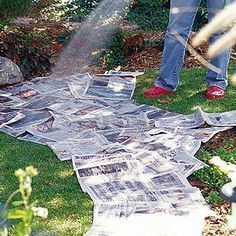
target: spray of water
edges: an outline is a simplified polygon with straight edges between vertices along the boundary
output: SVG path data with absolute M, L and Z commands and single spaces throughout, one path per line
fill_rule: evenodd
M 93 12 L 87 20 L 83 23 L 69 43 L 65 50 L 61 54 L 52 71 L 52 75 L 69 75 L 78 73 L 83 72 L 88 70 L 88 66 L 92 64 L 96 54 L 104 48 L 108 43 L 110 38 L 114 33 L 119 26 L 120 19 L 123 17 L 130 3 L 130 0 L 103 0 Z

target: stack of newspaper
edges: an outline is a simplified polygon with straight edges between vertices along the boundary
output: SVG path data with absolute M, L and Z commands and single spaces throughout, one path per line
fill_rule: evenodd
M 147 235 L 147 230 L 149 235 L 174 235 L 201 235 L 205 216 L 213 213 L 206 204 L 199 190 L 191 186 L 186 178 L 195 171 L 206 166 L 194 156 L 202 144 L 209 140 L 217 133 L 236 126 L 236 111 L 209 114 L 198 108 L 194 114 L 190 115 L 178 114 L 146 105 L 140 105 L 131 99 L 135 89 L 136 76 L 142 74 L 135 72 L 110 71 L 103 75 L 80 74 L 62 78 L 45 77 L 36 79 L 10 88 L 6 91 L 0 90 L 0 130 L 20 139 L 47 145 L 51 147 L 60 160 L 71 160 L 82 190 L 90 195 L 95 204 L 93 225 L 87 235 Z

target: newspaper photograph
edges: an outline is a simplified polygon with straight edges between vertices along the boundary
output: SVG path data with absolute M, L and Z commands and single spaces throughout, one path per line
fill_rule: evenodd
M 27 128 L 26 130 L 34 135 L 42 137 L 55 141 L 59 142 L 69 138 L 77 135 L 77 134 L 76 130 L 72 130 L 67 128 L 62 125 L 58 125 L 58 123 L 55 117 L 50 117 L 49 119 L 41 123 L 32 125 L 28 127 Z
M 86 92 L 83 96 L 88 97 L 94 97 L 98 99 L 103 99 L 120 100 L 125 100 L 130 99 L 134 91 L 125 89 L 120 89 L 119 92 L 114 91 L 114 89 L 110 88 L 102 87 L 90 86 Z
M 136 155 L 134 155 L 134 158 L 140 161 L 143 165 L 145 169 L 144 168 L 144 173 L 150 173 L 150 171 L 156 173 L 154 174 L 159 174 L 172 171 L 177 171 L 177 169 L 166 159 L 157 153 L 145 151 L 143 153 L 139 153 Z
M 139 163 L 138 161 L 118 161 L 114 160 L 112 161 L 107 161 L 99 162 L 92 164 L 85 164 L 80 167 L 76 169 L 78 175 L 82 180 L 85 178 L 91 177 L 90 180 L 91 182 L 93 177 L 105 178 L 105 180 L 107 176 L 112 175 L 112 179 L 116 179 L 120 177 L 125 174 L 129 174 L 134 171 L 136 171 L 140 168 Z
M 164 153 L 160 153 L 161 156 L 165 158 L 181 173 L 186 177 L 190 176 L 193 172 L 197 170 L 207 166 L 207 165 L 202 162 L 198 159 L 196 158 L 188 152 L 187 152 L 182 148 L 177 148 L 172 150 L 171 150 Z
M 114 76 L 110 76 L 108 77 L 93 77 L 93 79 L 90 79 L 89 83 L 86 89 L 82 95 L 82 97 L 89 98 L 103 99 L 120 100 L 127 100 L 131 98 L 133 94 L 135 87 L 135 79 L 131 79 L 120 77 Z
M 21 99 L 25 99 L 26 100 L 39 94 L 38 90 L 35 89 L 31 87 L 32 83 L 28 82 L 29 83 L 25 83 L 17 85 L 8 90 L 12 95 L 17 97 Z
M 151 182 L 153 186 L 157 188 L 159 190 L 173 189 L 177 189 L 186 188 L 186 187 L 191 188 L 191 186 L 184 176 L 176 172 L 168 172 L 170 173 L 165 173 L 154 176 L 156 177 L 151 178 Z

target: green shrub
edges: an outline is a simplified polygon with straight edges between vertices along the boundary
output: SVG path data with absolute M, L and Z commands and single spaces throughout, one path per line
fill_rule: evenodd
M 0 43 L 0 55 L 8 58 L 14 61 L 20 68 L 25 78 L 27 79 L 32 76 L 37 75 L 37 76 L 44 75 L 48 71 L 49 71 L 51 66 L 50 57 L 49 50 L 50 52 L 50 45 L 47 41 L 47 35 L 37 32 L 31 32 L 29 33 L 18 30 L 14 32 L 5 33 L 4 32 L 5 36 L 0 38 L 3 40 Z
M 102 64 L 109 70 L 120 65 L 125 65 L 126 63 L 126 57 L 124 51 L 124 38 L 125 38 L 127 33 L 123 31 L 119 30 L 117 30 L 117 32 L 112 36 L 111 37 L 110 41 L 110 45 L 108 45 L 108 49 L 107 49 L 101 54 L 100 59 L 101 64 Z
M 214 191 L 211 191 L 209 195 L 206 199 L 207 203 L 212 204 L 219 204 L 223 201 L 219 193 Z
M 64 13 L 64 17 L 65 17 L 71 20 L 77 21 L 81 21 L 87 16 L 91 13 L 91 12 L 98 4 L 101 0 L 71 0 L 70 2 L 62 6 L 62 9 Z
M 158 1 L 148 0 L 137 0 L 136 2 L 130 9 L 126 16 L 127 20 L 139 25 L 141 29 L 146 30 L 153 30 L 164 31 L 166 28 L 168 21 L 169 10 L 165 8 L 162 6 L 162 2 Z
M 0 18 L 3 19 L 15 17 L 22 15 L 26 13 L 30 10 L 32 6 L 35 1 L 36 0 L 0 0 L 0 11 L 1 13 Z
M 134 23 L 139 25 L 141 29 L 146 30 L 150 30 L 165 31 L 168 23 L 169 10 L 163 6 L 163 2 L 164 3 L 168 1 L 164 0 L 155 1 L 151 0 L 137 0 L 134 5 L 130 8 L 130 10 L 126 16 L 126 19 Z M 206 5 L 205 1 L 202 1 L 201 5 L 197 14 L 193 29 L 196 30 L 200 28 L 204 24 L 207 22 L 207 16 Z
M 194 176 L 206 183 L 207 183 L 209 190 L 218 192 L 223 185 L 228 182 L 229 182 L 229 179 L 226 174 L 223 174 L 223 173 L 219 171 L 217 167 L 213 166 L 214 167 L 206 167 L 202 169 L 201 169 L 194 173 Z M 209 152 L 205 152 L 201 153 L 199 158 L 207 164 L 209 164 L 209 160 L 214 156 L 220 156 L 222 160 L 234 164 L 236 164 L 236 147 L 232 148 L 232 142 L 233 141 L 229 140 L 223 144 L 221 148 L 215 151 L 211 154 Z M 229 150 L 231 151 L 226 151 Z

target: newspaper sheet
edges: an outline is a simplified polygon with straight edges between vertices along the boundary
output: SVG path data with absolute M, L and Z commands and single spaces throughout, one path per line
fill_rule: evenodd
M 48 145 L 61 160 L 72 160 L 74 169 L 83 191 L 89 193 L 95 204 L 93 225 L 88 235 L 145 235 L 148 228 L 148 235 L 169 235 L 173 236 L 194 235 L 200 235 L 204 216 L 211 214 L 199 190 L 190 186 L 187 177 L 197 170 L 207 165 L 194 157 L 202 142 L 206 142 L 213 137 L 216 133 L 224 131 L 236 125 L 235 119 L 236 115 L 235 111 L 220 113 L 205 113 L 199 107 L 193 115 L 183 115 L 146 105 L 140 105 L 131 100 L 135 87 L 135 77 L 141 73 L 109 71 L 106 75 L 92 76 L 86 73 L 60 78 L 47 77 L 34 79 L 30 82 L 15 86 L 6 91 L 0 91 L 0 131 L 19 137 L 20 139 Z M 166 221 L 171 222 L 173 227 L 166 227 Z M 186 222 L 191 225 L 191 229 L 186 228 Z
M 82 139 L 80 135 L 73 138 L 68 138 L 59 142 L 57 142 L 54 144 L 48 144 L 53 150 L 60 160 L 68 160 L 72 159 L 73 156 L 82 155 L 88 154 L 87 155 L 95 154 L 102 151 L 103 150 L 108 147 L 109 147 L 110 144 L 106 139 L 99 135 L 97 135 L 93 133 L 94 134 L 90 136 L 92 137 L 83 138 Z
M 225 127 L 230 126 L 236 126 L 236 111 L 228 111 L 230 112 L 218 113 L 206 113 L 204 112 L 206 118 L 206 123 L 213 126 L 221 126 Z
M 117 75 L 121 77 L 133 77 L 135 78 L 144 74 L 144 72 L 138 72 L 140 71 L 132 72 L 127 71 L 113 70 L 108 70 L 110 71 L 106 71 L 105 74 L 106 75 Z M 103 75 L 101 74 L 99 75 L 104 76 L 104 73 Z
M 0 108 L 5 107 L 17 108 L 21 108 L 28 105 L 29 104 L 25 101 L 23 101 L 23 100 L 13 96 L 10 96 L 0 95 Z
M 190 176 L 193 172 L 197 170 L 207 166 L 207 165 L 202 162 L 198 159 L 196 158 L 188 152 L 181 147 L 165 152 L 159 154 L 168 160 L 176 169 L 186 177 Z
M 151 178 L 151 182 L 152 184 L 158 191 L 163 190 L 172 189 L 191 188 L 191 186 L 184 176 L 177 172 L 167 172 L 169 173 L 165 173 L 159 174 Z
M 87 87 L 81 97 L 88 98 L 104 99 L 113 100 L 126 100 L 131 99 L 132 96 L 135 88 L 135 79 L 121 77 L 115 76 L 106 77 L 102 76 L 104 77 L 93 77 L 89 82 Z
M 40 144 L 47 145 L 48 143 L 52 143 L 55 142 L 55 141 L 42 137 L 34 135 L 26 131 L 27 132 L 21 133 L 23 134 L 18 135 L 18 138 L 25 141 L 28 141 Z
M 196 128 L 201 126 L 205 124 L 205 117 L 203 114 L 202 110 L 198 108 L 194 114 L 188 115 L 176 115 L 168 117 L 164 117 L 159 119 L 155 122 L 155 126 L 158 127 L 172 127 L 177 128 L 175 127 L 182 128 Z
M 24 118 L 24 115 L 21 113 L 16 111 L 8 112 L 1 112 L 0 110 L 0 128 L 4 126 L 9 125 L 18 121 Z
M 52 105 L 56 103 L 60 103 L 64 102 L 68 100 L 68 98 L 58 97 L 53 94 L 55 93 L 49 93 L 47 94 L 40 94 L 33 97 L 29 100 L 29 105 L 27 107 L 28 109 L 35 110 L 42 110 L 47 108 Z
M 40 111 L 36 111 L 28 109 L 22 109 L 21 111 L 21 115 L 22 113 L 24 117 L 21 119 L 9 125 L 12 129 L 22 129 L 26 130 L 28 126 L 35 124 L 38 124 L 47 120 L 52 117 L 52 114 L 49 112 L 45 110 Z
M 184 136 L 188 137 L 189 140 L 190 136 L 193 140 L 198 140 L 204 143 L 208 142 L 210 139 L 214 137 L 217 133 L 225 131 L 232 128 L 233 127 L 209 127 L 211 128 L 206 128 L 188 129 L 180 129 L 176 130 L 175 134 L 178 135 Z
M 9 90 L 7 91 L 9 92 L 13 95 L 11 96 L 15 96 L 21 99 L 26 100 L 39 94 L 38 90 L 35 89 L 30 86 L 31 85 L 33 85 L 33 83 L 22 83 L 24 84 L 20 84 L 13 87 Z

